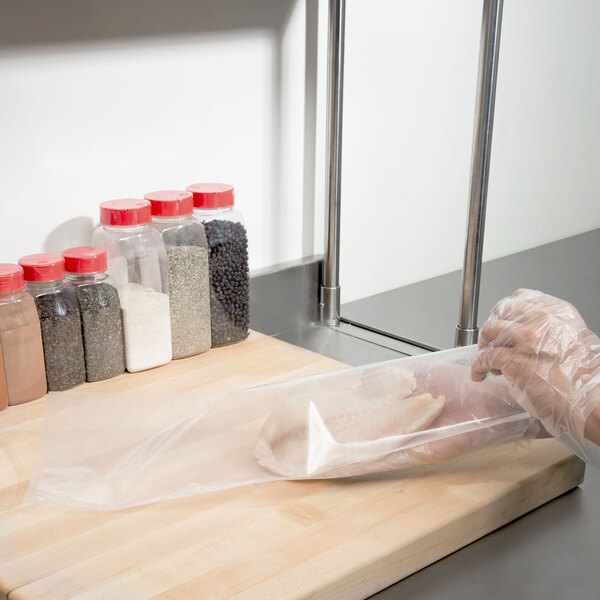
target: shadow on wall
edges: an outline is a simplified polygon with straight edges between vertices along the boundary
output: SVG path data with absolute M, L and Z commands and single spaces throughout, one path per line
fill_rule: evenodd
M 0 0 L 0 49 L 20 46 L 58 44 L 128 38 L 228 31 L 250 29 L 269 29 L 279 33 L 285 26 L 297 0 L 168 0 L 129 0 L 125 3 L 121 0 L 54 0 L 50 4 L 44 0 Z
M 93 231 L 96 226 L 90 217 L 80 216 L 71 219 L 63 223 L 51 231 L 45 240 L 43 246 L 44 252 L 59 254 L 64 250 L 73 247 L 90 245 Z
M 169 0 L 129 0 L 125 3 L 120 0 L 55 0 L 49 3 L 44 0 L 0 0 L 0 51 L 16 50 L 22 55 L 29 47 L 112 40 L 124 40 L 181 35 L 217 33 L 258 29 L 272 33 L 273 45 L 272 101 L 273 111 L 271 115 L 273 136 L 269 164 L 264 167 L 269 171 L 270 191 L 269 211 L 272 221 L 269 237 L 271 254 L 277 261 L 281 260 L 283 220 L 282 203 L 286 199 L 285 184 L 281 179 L 282 129 L 282 64 L 283 38 L 295 6 L 304 1 L 306 6 L 306 22 L 304 118 L 305 122 L 304 149 L 297 161 L 303 161 L 302 250 L 305 255 L 312 255 L 314 243 L 315 136 L 316 116 L 318 0 Z M 66 239 L 81 238 L 86 234 L 70 235 L 77 218 L 63 223 L 49 236 L 45 246 L 55 248 L 54 240 L 65 234 Z

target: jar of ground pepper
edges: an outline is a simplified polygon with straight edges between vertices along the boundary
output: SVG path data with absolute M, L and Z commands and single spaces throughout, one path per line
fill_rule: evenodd
M 212 346 L 217 347 L 237 342 L 247 338 L 249 331 L 249 286 L 248 239 L 242 216 L 234 207 L 234 189 L 229 184 L 193 184 L 186 189 L 193 195 L 196 218 L 203 223 L 209 247 L 209 260 L 211 291 L 211 312 Z
M 169 362 L 172 358 L 170 314 L 165 248 L 160 233 L 151 227 L 151 206 L 149 201 L 140 199 L 120 199 L 100 203 L 100 225 L 95 231 L 92 238 L 92 245 L 100 247 L 107 251 L 108 271 L 118 292 L 121 306 L 127 371 L 133 372 L 149 369 Z
M 35 301 L 41 326 L 48 391 L 60 391 L 68 389 L 85 382 L 85 368 L 79 309 L 74 288 L 65 281 L 65 269 L 63 256 L 51 254 L 33 254 L 18 260 L 24 271 L 26 289 Z
M 23 270 L 19 265 L 2 263 L 0 267 L 0 409 L 10 405 L 18 404 L 42 397 L 46 392 L 46 379 L 40 323 L 35 303 L 31 295 L 24 291 L 25 284 Z
M 208 258 L 208 247 L 203 225 L 193 217 L 193 198 L 190 192 L 168 190 L 148 193 L 144 197 L 151 203 L 153 227 L 160 232 L 166 249 L 171 319 L 172 350 L 174 359 L 191 356 L 207 351 L 211 346 L 210 294 Z
M 77 296 L 80 314 L 83 339 L 87 382 L 93 382 L 108 379 L 123 373 L 125 369 L 125 357 L 121 311 L 118 293 L 115 287 L 110 283 L 107 272 L 107 257 L 104 249 L 93 247 L 77 247 L 66 250 L 62 253 L 65 260 L 66 281 L 74 286 Z

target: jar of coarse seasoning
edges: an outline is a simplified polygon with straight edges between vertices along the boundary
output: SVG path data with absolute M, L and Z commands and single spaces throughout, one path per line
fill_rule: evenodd
M 110 282 L 107 271 L 107 256 L 105 250 L 97 247 L 77 247 L 66 250 L 62 253 L 65 260 L 66 281 L 75 287 L 80 312 L 86 370 L 86 378 L 88 382 L 100 381 L 114 377 L 125 371 L 125 359 L 121 309 L 117 290 Z
M 207 351 L 211 346 L 210 294 L 208 258 L 208 247 L 203 226 L 193 215 L 193 198 L 190 192 L 170 190 L 147 193 L 144 198 L 151 202 L 152 214 L 152 222 L 155 229 L 160 232 L 166 249 L 171 321 L 172 354 L 174 359 L 187 357 Z
M 19 265 L 14 264 L 0 263 L 0 410 L 9 405 L 15 405 L 42 397 L 46 392 L 46 379 L 40 323 L 35 303 L 31 295 L 24 291 L 25 284 L 23 270 Z
M 41 326 L 48 391 L 63 391 L 85 382 L 85 368 L 83 346 L 79 311 L 75 289 L 65 281 L 65 269 L 63 257 L 55 254 L 36 254 L 23 257 L 18 261 L 24 271 L 26 289 L 33 298 L 35 302 Z
M 170 314 L 165 250 L 160 233 L 151 227 L 151 206 L 149 201 L 140 199 L 119 199 L 100 203 L 100 225 L 93 234 L 92 245 L 103 248 L 107 253 L 108 271 L 117 289 L 121 305 L 127 370 L 133 372 L 149 369 L 169 362 L 172 358 Z
M 203 223 L 209 247 L 209 261 L 211 292 L 211 315 L 212 347 L 223 346 L 243 340 L 249 335 L 249 286 L 248 239 L 242 216 L 234 207 L 234 188 L 228 184 L 202 183 L 189 186 L 187 190 L 193 194 L 193 198 L 196 218 Z

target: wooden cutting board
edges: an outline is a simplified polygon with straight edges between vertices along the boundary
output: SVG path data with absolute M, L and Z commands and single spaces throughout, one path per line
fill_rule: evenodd
M 52 600 L 222 599 L 365 598 L 578 485 L 583 479 L 585 465 L 555 440 L 539 440 L 524 448 L 496 447 L 452 462 L 356 479 L 266 483 L 120 511 L 106 512 L 19 506 L 33 468 L 45 410 L 44 399 L 0 412 L 0 600 Z M 166 365 L 148 372 L 124 375 L 106 382 L 81 386 L 76 391 L 120 392 L 140 388 L 169 391 L 195 389 L 225 391 L 281 379 L 345 368 L 341 363 L 254 332 L 246 342 Z

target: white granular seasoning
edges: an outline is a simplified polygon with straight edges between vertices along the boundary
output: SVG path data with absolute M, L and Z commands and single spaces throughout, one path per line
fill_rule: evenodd
M 130 283 L 118 287 L 119 295 L 122 311 L 127 371 L 134 372 L 149 369 L 169 362 L 172 358 L 170 312 L 168 295 L 135 283 Z

